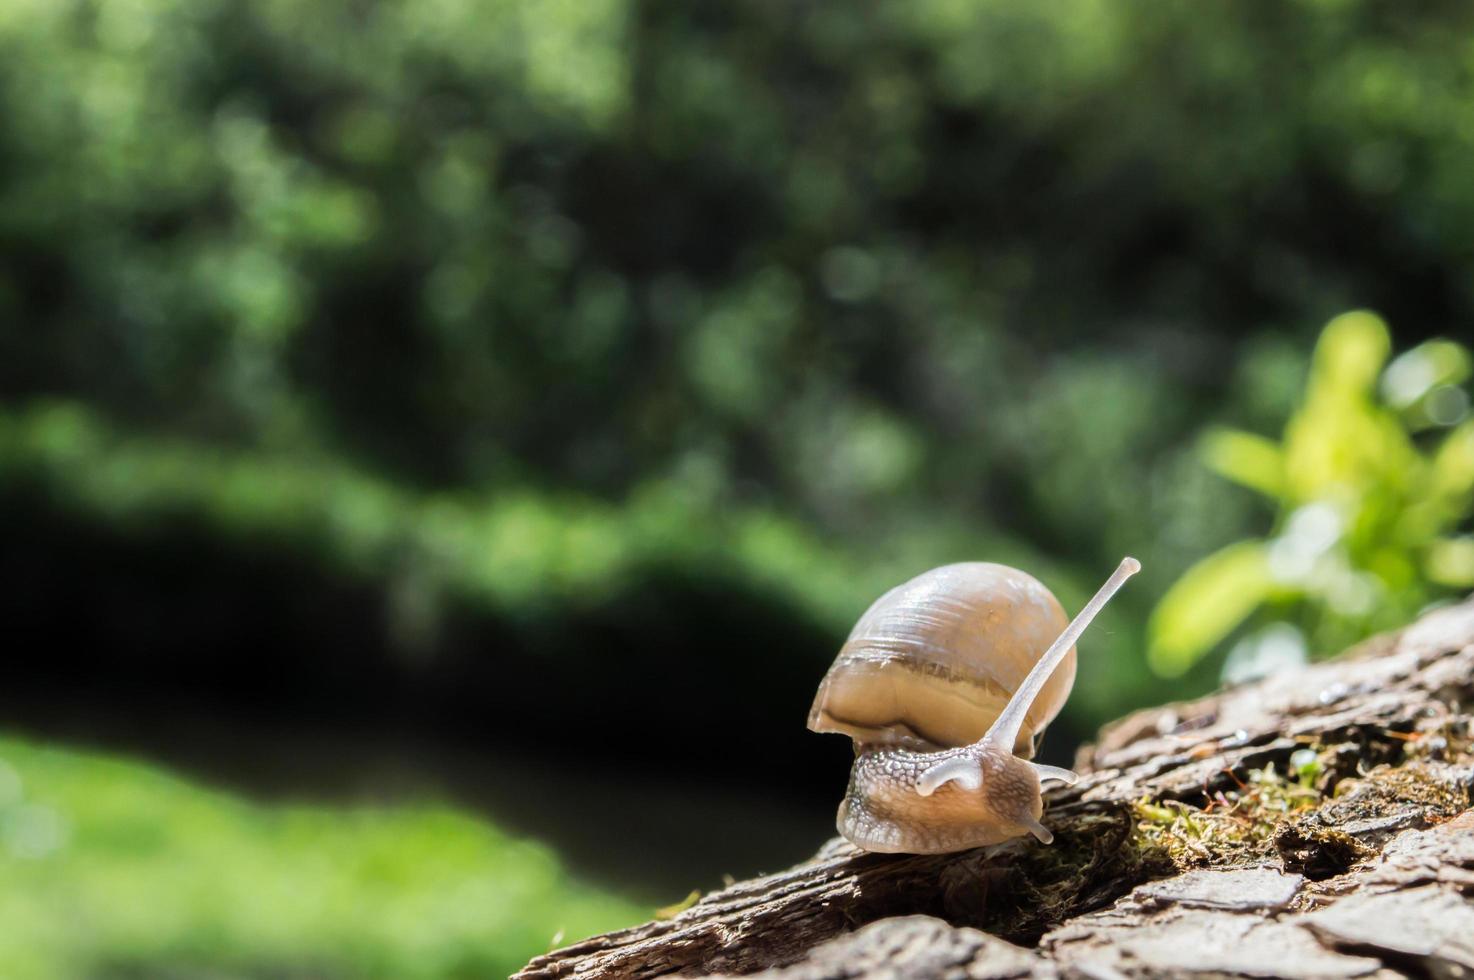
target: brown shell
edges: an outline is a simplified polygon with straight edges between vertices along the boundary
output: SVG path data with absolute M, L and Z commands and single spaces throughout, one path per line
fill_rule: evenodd
M 1049 590 L 1029 574 L 1000 564 L 972 562 L 934 568 L 887 592 L 862 615 L 820 685 L 808 718 L 808 728 L 818 732 L 842 732 L 865 744 L 916 744 L 955 748 L 981 739 L 1032 667 L 1069 623 L 1062 607 Z M 1029 711 L 1014 752 L 1031 757 L 1034 738 L 1056 716 L 1069 695 L 1076 672 L 1076 654 L 1073 648 L 1054 672 Z

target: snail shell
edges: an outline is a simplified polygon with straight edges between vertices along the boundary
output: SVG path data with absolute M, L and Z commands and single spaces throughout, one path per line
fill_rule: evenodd
M 1017 569 L 995 563 L 971 562 L 936 567 L 896 587 L 875 601 L 858 621 L 820 685 L 807 721 L 811 731 L 848 733 L 859 745 L 899 745 L 922 750 L 961 747 L 981 740 L 1034 665 L 1069 622 L 1058 600 L 1037 579 Z M 1076 651 L 1071 647 L 1029 709 L 1013 750 L 1019 757 L 1032 758 L 1035 738 L 1062 708 L 1070 692 L 1076 672 Z

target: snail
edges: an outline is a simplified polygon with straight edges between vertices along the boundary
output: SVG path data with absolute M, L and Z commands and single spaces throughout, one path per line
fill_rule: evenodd
M 897 853 L 944 853 L 1000 842 L 1029 833 L 1046 845 L 1054 835 L 1042 823 L 1042 781 L 1076 782 L 1071 770 L 1031 762 L 1035 740 L 1067 700 L 1075 675 L 1075 642 L 1106 603 L 1141 565 L 1129 556 L 1068 625 L 1063 609 L 1048 589 L 1027 573 L 1003 565 L 977 562 L 948 565 L 928 571 L 882 595 L 860 618 L 819 687 L 807 724 L 812 731 L 846 733 L 854 739 L 856 758 L 836 822 L 841 835 L 864 850 Z

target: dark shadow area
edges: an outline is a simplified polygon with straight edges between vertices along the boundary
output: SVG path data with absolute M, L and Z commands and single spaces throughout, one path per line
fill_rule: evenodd
M 760 596 L 735 594 L 728 585 L 658 568 L 607 602 L 533 619 L 500 616 L 460 602 L 444 612 L 433 646 L 411 655 L 391 645 L 382 588 L 331 572 L 298 551 L 267 541 L 229 541 L 183 519 L 125 531 L 79 519 L 34 493 L 11 488 L 1 501 L 0 612 L 15 637 L 0 706 L 5 722 L 38 732 L 147 754 L 256 794 L 312 799 L 371 799 L 398 792 L 461 799 L 494 815 L 501 826 L 555 843 L 576 864 L 612 880 L 668 889 L 680 881 L 709 885 L 724 873 L 747 874 L 808 853 L 828 835 L 851 751 L 842 739 L 817 737 L 803 727 L 810 696 L 838 640 Z
M 412 653 L 393 645 L 383 584 L 349 577 L 280 542 L 231 540 L 183 517 L 128 529 L 88 520 L 50 503 L 41 491 L 10 487 L 0 499 L 0 613 L 15 637 L 0 703 L 0 720 L 35 733 L 145 754 L 257 796 L 310 800 L 450 799 L 473 805 L 510 831 L 550 841 L 579 869 L 618 885 L 660 894 L 778 867 L 810 854 L 829 834 L 852 754 L 847 740 L 808 733 L 803 723 L 816 685 L 840 641 L 776 600 L 676 568 L 654 568 L 603 602 L 516 618 L 459 601 L 444 609 L 432 644 Z M 1067 763 L 1077 738 L 1057 725 L 1043 757 Z

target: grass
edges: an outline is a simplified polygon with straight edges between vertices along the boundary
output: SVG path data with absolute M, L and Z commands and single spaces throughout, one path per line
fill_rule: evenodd
M 509 838 L 484 822 L 439 806 L 341 807 L 261 804 L 197 785 L 154 767 L 114 757 L 0 737 L 0 962 L 6 977 L 393 977 L 416 978 L 504 976 L 550 946 L 556 934 L 566 941 L 647 918 L 649 911 L 576 882 L 545 847 Z

